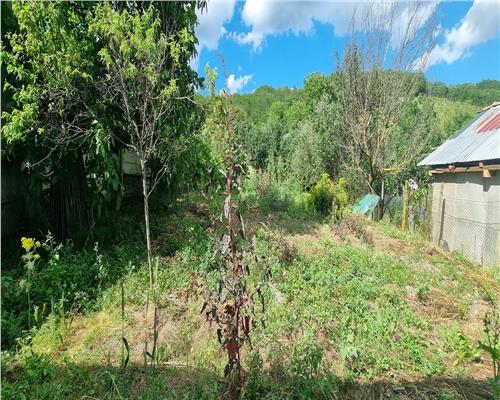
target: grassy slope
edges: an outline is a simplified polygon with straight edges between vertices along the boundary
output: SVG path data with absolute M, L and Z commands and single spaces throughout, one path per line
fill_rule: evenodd
M 246 366 L 249 374 L 247 392 L 248 398 L 401 398 L 488 398 L 486 379 L 491 374 L 489 359 L 475 350 L 482 328 L 482 317 L 500 291 L 500 282 L 493 272 L 446 253 L 415 236 L 406 235 L 391 226 L 366 222 L 353 224 L 354 232 L 344 227 L 333 227 L 307 215 L 293 218 L 284 212 L 264 216 L 255 210 L 247 214 L 248 223 L 256 232 L 261 221 L 271 226 L 267 233 L 258 232 L 258 251 L 267 255 L 273 272 L 273 280 L 266 294 L 268 304 L 264 317 L 266 324 L 255 333 L 254 346 L 262 356 L 262 360 L 248 354 Z M 159 355 L 161 367 L 147 378 L 141 373 L 144 289 L 147 285 L 147 273 L 142 262 L 123 278 L 126 303 L 123 330 L 130 346 L 130 362 L 124 374 L 120 369 L 122 328 L 119 284 L 112 286 L 101 295 L 94 310 L 56 320 L 49 318 L 33 335 L 32 346 L 20 346 L 17 354 L 3 354 L 3 398 L 120 398 L 120 393 L 128 393 L 131 398 L 219 398 L 223 391 L 218 379 L 222 374 L 224 355 L 214 337 L 214 332 L 199 314 L 203 293 L 200 277 L 210 274 L 211 252 L 203 229 L 205 213 L 201 207 L 186 206 L 182 215 L 160 215 L 156 221 L 156 249 L 162 256 L 158 278 L 162 293 Z M 174 255 L 170 255 L 174 236 L 184 238 Z

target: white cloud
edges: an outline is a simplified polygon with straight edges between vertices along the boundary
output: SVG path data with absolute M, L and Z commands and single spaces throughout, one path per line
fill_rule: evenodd
M 314 34 L 314 22 L 330 24 L 334 27 L 335 35 L 342 37 L 349 34 L 354 10 L 359 18 L 368 7 L 373 7 L 377 11 L 384 13 L 392 8 L 391 3 L 379 0 L 379 4 L 374 5 L 371 1 L 353 2 L 345 2 L 341 0 L 301 0 L 297 1 L 271 0 L 246 0 L 241 13 L 242 21 L 251 29 L 247 32 L 227 32 L 224 24 L 232 20 L 235 10 L 236 0 L 210 0 L 206 11 L 198 14 L 199 24 L 195 31 L 199 41 L 198 53 L 204 49 L 213 50 L 217 49 L 219 40 L 226 35 L 241 45 L 251 45 L 255 51 L 261 49 L 267 37 L 286 34 L 298 35 L 303 34 Z M 402 36 L 403 26 L 405 29 L 411 16 L 409 2 L 402 1 L 398 9 L 395 20 L 393 44 Z M 435 8 L 436 1 L 422 2 L 423 6 L 416 21 L 422 23 L 431 15 Z M 190 62 L 193 68 L 198 68 L 198 57 Z
M 427 68 L 433 65 L 445 62 L 449 64 L 469 56 L 472 47 L 480 44 L 495 38 L 500 34 L 500 7 L 498 2 L 494 1 L 480 1 L 476 0 L 473 4 L 464 18 L 453 28 L 445 33 L 444 43 L 435 47 L 428 56 L 427 64 Z
M 198 16 L 198 25 L 196 28 L 196 35 L 199 41 L 199 49 L 206 48 L 209 50 L 213 50 L 217 48 L 219 39 L 226 33 L 226 31 L 223 25 L 232 19 L 234 12 L 236 0 L 216 1 L 211 0 L 208 3 L 207 9 L 201 13 L 197 10 Z
M 405 5 L 403 4 L 397 11 L 397 16 L 394 20 L 391 28 L 392 34 L 391 41 L 394 48 L 405 40 L 409 40 L 410 38 L 415 37 L 419 29 L 425 25 L 428 20 L 432 17 L 436 9 L 438 3 L 434 1 L 428 1 L 430 2 L 417 4 L 409 2 Z
M 237 78 L 236 78 L 234 74 L 230 74 L 227 79 L 226 82 L 227 87 L 230 93 L 233 94 L 237 92 L 243 88 L 245 86 L 252 80 L 253 76 L 252 74 L 244 75 Z
M 346 4 L 342 6 L 331 2 L 299 1 L 286 2 L 280 1 L 252 0 L 247 0 L 242 11 L 242 19 L 247 26 L 251 27 L 251 31 L 246 33 L 234 34 L 232 36 L 239 44 L 251 44 L 254 50 L 258 50 L 262 45 L 266 36 L 290 33 L 295 35 L 312 33 L 314 26 L 314 20 L 321 22 L 326 22 L 334 19 L 340 22 L 334 26 L 342 31 L 348 27 L 348 24 L 342 24 L 349 19 L 355 6 L 354 3 Z
M 361 2 L 319 1 L 313 0 L 297 1 L 247 0 L 242 11 L 242 18 L 245 24 L 252 29 L 247 33 L 229 33 L 230 37 L 240 44 L 251 44 L 254 50 L 259 50 L 264 42 L 266 36 L 286 34 L 312 34 L 314 30 L 314 22 L 324 23 L 333 25 L 335 34 L 340 37 L 346 36 L 350 31 L 353 14 L 356 10 L 356 17 L 362 17 L 368 7 L 375 7 L 374 11 L 391 12 L 394 3 L 381 2 L 375 5 L 369 1 Z M 403 35 L 402 31 L 410 21 L 411 16 L 409 3 L 402 2 L 397 8 L 397 13 L 395 19 L 395 33 L 393 38 L 394 42 Z M 435 9 L 436 1 L 424 3 L 415 19 L 420 24 L 414 24 L 413 28 L 419 28 L 425 22 Z
M 227 33 L 224 24 L 232 20 L 236 3 L 236 0 L 210 0 L 208 3 L 207 9 L 202 12 L 197 11 L 198 19 L 198 25 L 195 30 L 196 38 L 197 36 L 199 42 L 197 48 L 198 54 L 205 48 L 209 50 L 213 50 L 217 49 L 219 40 Z M 191 61 L 191 66 L 194 68 L 198 68 L 198 57 Z
M 252 44 L 254 49 L 254 50 L 258 50 L 263 42 L 264 36 L 263 34 L 253 32 L 243 33 L 238 33 L 232 32 L 228 35 L 239 44 L 244 45 L 248 44 Z

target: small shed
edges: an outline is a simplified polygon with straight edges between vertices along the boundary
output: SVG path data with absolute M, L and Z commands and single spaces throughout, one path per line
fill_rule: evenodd
M 446 141 L 418 164 L 430 167 L 430 173 L 433 177 L 432 192 L 432 241 L 451 251 L 456 251 L 481 264 L 491 266 L 500 265 L 500 102 L 496 102 L 479 112 L 471 123 Z

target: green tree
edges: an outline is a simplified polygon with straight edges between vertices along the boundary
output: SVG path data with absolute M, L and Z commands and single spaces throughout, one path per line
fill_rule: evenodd
M 113 113 L 110 109 L 104 110 L 100 107 L 93 83 L 101 78 L 102 66 L 97 57 L 100 44 L 94 41 L 88 29 L 96 3 L 38 2 L 12 2 L 12 10 L 19 28 L 7 34 L 2 56 L 7 72 L 2 88 L 10 94 L 15 103 L 2 113 L 2 158 L 21 164 L 21 168 L 28 172 L 30 192 L 36 205 L 49 203 L 50 225 L 58 236 L 65 236 L 73 229 L 88 225 L 88 208 L 112 193 L 119 194 L 121 190 L 118 171 L 118 158 L 112 154 L 112 144 L 103 142 L 101 132 L 113 125 L 113 119 L 105 117 Z M 30 206 L 27 210 L 37 210 L 39 215 L 45 215 L 38 206 Z M 87 196 L 89 192 L 97 195 L 92 197 L 92 204 L 87 204 Z
M 258 126 L 265 122 L 269 113 L 271 107 L 273 103 L 280 101 L 287 103 L 291 103 L 297 96 L 298 91 L 287 87 L 279 88 L 273 88 L 267 84 L 256 89 L 253 93 L 240 95 L 239 93 L 232 96 L 232 100 L 237 107 L 245 110 L 252 124 Z
M 66 236 L 72 230 L 88 225 L 88 218 L 98 217 L 108 204 L 119 206 L 123 191 L 120 174 L 119 153 L 127 140 L 128 128 L 118 103 L 102 96 L 102 83 L 106 76 L 106 68 L 99 53 L 105 43 L 89 28 L 95 21 L 98 2 L 27 2 L 12 2 L 12 10 L 2 2 L 2 67 L 7 73 L 2 75 L 3 99 L 12 99 L 11 105 L 2 108 L 2 159 L 20 165 L 29 179 L 29 209 L 35 216 L 45 216 L 50 209 L 50 221 L 40 221 L 60 236 Z M 192 38 L 177 55 L 176 68 L 176 89 L 179 97 L 190 98 L 202 81 L 188 64 L 195 52 L 196 39 L 193 35 L 197 19 L 196 10 L 205 6 L 204 2 L 181 3 L 177 2 L 131 2 L 110 4 L 114 13 L 121 9 L 130 10 L 141 15 L 151 6 L 157 10 L 161 31 L 169 38 L 175 38 L 184 29 Z M 185 132 L 200 124 L 201 116 L 192 100 L 176 103 L 169 127 L 171 131 Z M 163 175 L 169 186 L 180 184 L 180 177 L 189 174 L 189 169 L 196 167 L 188 157 L 178 157 L 176 165 Z M 162 167 L 156 159 L 151 167 L 155 173 Z
M 426 142 L 416 135 L 402 136 L 399 127 L 405 111 L 414 97 L 426 89 L 420 72 L 425 68 L 426 55 L 433 45 L 434 19 L 422 20 L 422 3 L 411 4 L 407 11 L 410 17 L 402 28 L 395 20 L 398 3 L 390 4 L 388 13 L 380 13 L 372 7 L 368 7 L 365 14 L 360 18 L 361 24 L 353 24 L 352 33 L 353 41 L 346 46 L 338 72 L 342 89 L 340 93 L 342 138 L 339 142 L 341 160 L 345 169 L 356 169 L 363 176 L 367 189 L 372 193 L 380 193 L 382 181 L 389 175 L 397 175 L 415 164 L 422 151 L 426 146 Z M 394 40 L 401 28 L 405 34 L 400 38 Z
M 304 102 L 305 108 L 310 112 L 314 110 L 318 101 L 325 96 L 332 101 L 335 99 L 338 91 L 338 77 L 335 75 L 326 75 L 319 73 L 314 73 L 307 76 L 304 82 L 304 86 L 301 97 Z
M 249 155 L 254 165 L 259 168 L 265 168 L 269 159 L 284 155 L 285 151 L 285 137 L 287 133 L 286 116 L 288 105 L 280 100 L 272 104 L 266 119 L 264 123 L 257 125 L 253 125 L 246 136 L 244 141 L 245 149 Z
M 487 106 L 496 101 L 500 98 L 500 81 L 496 80 L 484 80 L 476 84 L 468 83 L 448 86 L 441 82 L 431 83 L 428 84 L 428 93 L 433 96 L 439 97 L 454 101 L 467 102 L 474 105 L 477 109 Z
M 140 164 L 143 194 L 145 229 L 150 290 L 154 297 L 155 314 L 152 351 L 148 352 L 148 341 L 146 336 L 144 350 L 144 360 L 146 365 L 148 355 L 154 362 L 157 340 L 157 322 L 156 281 L 154 273 L 151 237 L 149 200 L 152 193 L 165 174 L 169 173 L 173 167 L 173 161 L 182 150 L 184 143 L 178 135 L 185 132 L 175 129 L 174 118 L 178 117 L 177 106 L 185 102 L 193 101 L 190 96 L 180 92 L 178 82 L 182 80 L 178 73 L 183 70 L 188 59 L 187 54 L 191 54 L 194 37 L 186 28 L 168 36 L 162 31 L 157 9 L 152 6 L 142 13 L 137 10 L 127 10 L 115 11 L 108 2 L 97 6 L 96 18 L 90 29 L 103 44 L 103 48 L 99 52 L 99 56 L 105 67 L 106 77 L 101 83 L 100 92 L 105 102 L 117 105 L 122 113 L 123 129 L 120 136 L 114 135 L 126 147 L 136 154 Z M 158 161 L 156 170 L 151 169 L 151 164 L 154 160 Z
M 291 147 L 293 151 L 290 158 L 291 171 L 295 179 L 300 183 L 302 187 L 307 187 L 318 180 L 321 174 L 326 171 L 336 178 L 339 174 L 339 168 L 338 157 L 336 154 L 338 150 L 338 135 L 337 112 L 338 104 L 327 95 L 323 95 L 316 103 L 313 109 L 305 120 L 299 123 L 297 129 L 293 131 L 292 143 Z
M 431 144 L 434 148 L 438 146 L 452 135 L 456 133 L 470 121 L 478 110 L 477 107 L 467 102 L 453 101 L 438 97 L 430 98 L 435 117 L 432 129 L 430 133 L 432 135 Z
M 11 34 L 19 29 L 15 16 L 12 9 L 12 2 L 1 2 L 1 36 L 2 50 L 9 52 L 12 51 L 8 38 Z M 8 91 L 2 90 L 1 98 L 2 110 L 5 111 L 10 111 L 14 105 L 12 94 Z M 7 73 L 6 64 L 2 61 L 1 67 L 2 83 L 2 87 L 5 87 L 5 82 L 9 81 L 9 84 L 16 84 L 13 76 Z

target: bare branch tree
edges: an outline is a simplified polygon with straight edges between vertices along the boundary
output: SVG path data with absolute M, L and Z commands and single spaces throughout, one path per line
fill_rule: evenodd
M 399 173 L 413 164 L 425 146 L 425 142 L 417 135 L 402 137 L 396 126 L 403 115 L 405 108 L 416 93 L 419 85 L 423 80 L 421 73 L 425 68 L 429 52 L 434 47 L 436 36 L 436 25 L 434 16 L 435 4 L 422 1 L 417 2 L 364 4 L 353 15 L 351 26 L 351 40 L 345 47 L 343 56 L 338 69 L 342 92 L 340 96 L 341 108 L 340 116 L 341 126 L 339 141 L 341 160 L 345 168 L 354 168 L 361 173 L 370 192 L 375 194 L 380 188 L 381 181 L 385 175 Z

